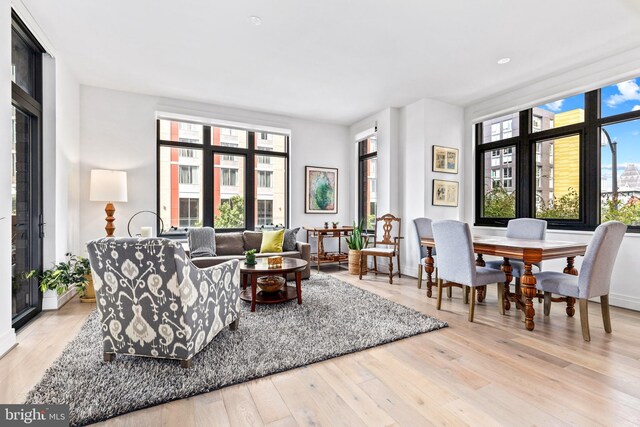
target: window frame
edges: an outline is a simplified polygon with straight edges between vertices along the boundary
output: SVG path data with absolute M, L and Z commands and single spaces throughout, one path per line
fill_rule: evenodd
M 202 154 L 202 172 L 201 177 L 203 212 L 202 225 L 215 228 L 214 220 L 215 204 L 214 192 L 215 188 L 214 177 L 214 155 L 230 155 L 241 156 L 245 158 L 245 183 L 243 196 L 245 203 L 244 228 L 232 228 L 216 229 L 217 232 L 223 233 L 257 229 L 257 186 L 256 179 L 257 165 L 256 156 L 263 155 L 284 158 L 285 168 L 285 227 L 289 228 L 290 214 L 290 163 L 289 159 L 290 147 L 290 135 L 270 131 L 266 133 L 274 133 L 285 137 L 285 151 L 269 151 L 257 146 L 255 135 L 263 131 L 212 123 L 208 124 L 159 116 L 156 121 L 156 207 L 158 214 L 157 229 L 162 230 L 159 215 L 161 205 L 160 196 L 160 152 L 162 147 L 200 150 Z M 173 121 L 203 126 L 203 144 L 195 143 L 164 140 L 160 138 L 160 126 L 161 120 Z M 233 129 L 247 132 L 247 148 L 213 145 L 212 136 L 215 127 L 227 129 Z M 185 238 L 188 228 L 179 227 L 175 230 L 166 230 L 160 236 L 175 238 Z
M 374 229 L 368 229 L 368 223 L 366 220 L 363 222 L 367 209 L 363 196 L 365 189 L 369 192 L 370 180 L 368 179 L 363 179 L 363 166 L 367 161 L 376 158 L 376 182 L 378 176 L 377 174 L 378 142 L 376 137 L 376 150 L 368 153 L 363 153 L 362 145 L 373 136 L 377 136 L 375 132 L 362 139 L 357 142 L 358 158 L 358 224 L 363 223 L 364 228 L 363 231 L 369 233 L 373 233 Z M 377 216 L 377 200 L 376 202 L 376 218 Z M 377 191 L 377 181 L 376 183 L 376 193 Z
M 600 224 L 601 204 L 601 190 L 600 186 L 601 170 L 601 129 L 605 126 L 640 119 L 640 111 L 633 111 L 605 117 L 601 117 L 601 88 L 584 93 L 584 103 L 585 115 L 584 122 L 533 132 L 533 107 L 520 111 L 518 117 L 521 135 L 503 140 L 483 143 L 483 121 L 474 124 L 475 146 L 475 196 L 474 205 L 475 219 L 474 226 L 484 226 L 505 227 L 510 219 L 535 217 L 536 177 L 536 143 L 576 135 L 580 136 L 579 176 L 580 182 L 579 188 L 580 206 L 579 219 L 547 219 L 549 229 L 593 231 Z M 482 211 L 484 200 L 484 171 L 483 166 L 484 156 L 487 151 L 507 148 L 515 145 L 517 155 L 515 161 L 516 168 L 515 177 L 516 203 L 515 218 L 490 218 L 482 217 Z M 640 233 L 640 226 L 628 226 L 628 232 Z M 595 169 L 596 173 L 587 173 Z

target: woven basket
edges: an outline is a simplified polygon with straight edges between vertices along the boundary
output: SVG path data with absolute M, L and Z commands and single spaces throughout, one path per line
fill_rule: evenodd
M 361 258 L 361 251 L 357 250 L 351 250 L 350 248 L 348 255 L 348 270 L 350 274 L 355 275 L 359 275 L 359 266 Z M 362 274 L 367 274 L 367 268 L 364 264 Z

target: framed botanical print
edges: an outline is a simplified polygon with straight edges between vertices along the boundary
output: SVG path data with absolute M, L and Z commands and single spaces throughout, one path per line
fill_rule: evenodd
M 437 172 L 457 174 L 458 173 L 459 153 L 459 149 L 433 145 L 432 162 L 432 168 L 433 172 Z
M 458 205 L 459 182 L 433 179 L 432 200 L 432 205 L 437 206 L 442 206 L 457 207 Z
M 338 168 L 330 168 L 310 166 L 305 166 L 305 213 L 315 213 L 334 214 L 338 212 Z

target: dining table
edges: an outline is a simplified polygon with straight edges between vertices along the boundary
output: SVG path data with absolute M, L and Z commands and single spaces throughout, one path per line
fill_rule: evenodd
M 484 255 L 503 257 L 501 269 L 505 274 L 505 287 L 504 309 L 509 310 L 512 301 L 524 313 L 526 329 L 531 331 L 535 329 L 533 300 L 537 298 L 543 298 L 544 294 L 539 292 L 536 288 L 536 279 L 532 271 L 532 265 L 546 260 L 566 258 L 566 266 L 563 271 L 565 274 L 579 275 L 574 263 L 575 257 L 585 255 L 587 244 L 564 241 L 518 239 L 499 236 L 472 235 L 473 250 L 476 255 L 476 266 L 485 267 Z M 436 243 L 432 237 L 421 237 L 420 242 L 421 246 L 425 247 L 427 254 L 424 267 L 427 277 L 427 296 L 431 298 L 433 285 L 432 276 L 435 269 L 433 254 Z M 524 262 L 524 271 L 520 280 L 521 292 L 510 292 L 509 285 L 513 278 L 510 260 L 516 260 Z M 575 298 L 566 297 L 567 306 L 566 310 L 567 316 L 573 316 L 575 312 Z M 482 302 L 486 294 L 486 286 L 478 288 L 477 297 L 478 302 Z

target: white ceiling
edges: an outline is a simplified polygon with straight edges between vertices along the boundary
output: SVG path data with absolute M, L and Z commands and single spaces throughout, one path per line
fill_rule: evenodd
M 464 106 L 518 86 L 640 46 L 640 2 L 636 0 L 517 0 L 414 0 L 188 0 L 22 0 L 44 32 L 83 84 L 122 90 L 232 106 L 346 124 L 389 106 L 402 106 L 425 96 Z M 248 21 L 253 14 L 263 18 L 261 27 Z M 499 65 L 495 62 L 502 57 L 513 58 L 508 65 Z

